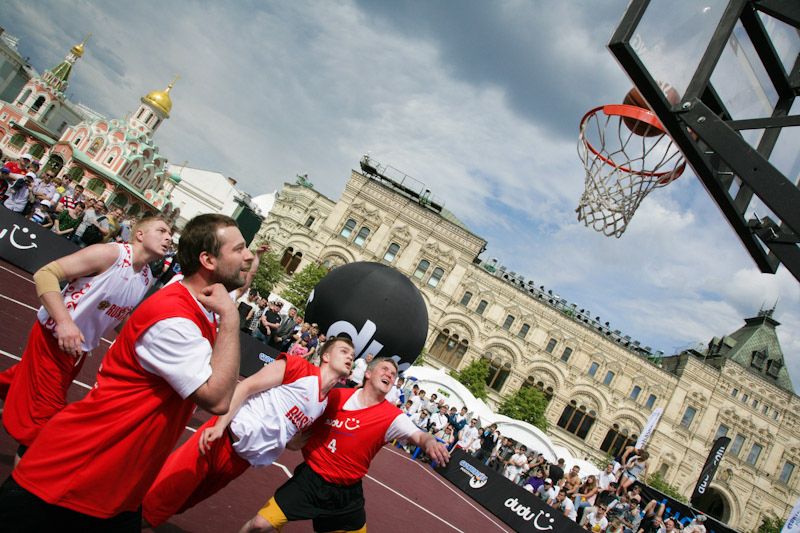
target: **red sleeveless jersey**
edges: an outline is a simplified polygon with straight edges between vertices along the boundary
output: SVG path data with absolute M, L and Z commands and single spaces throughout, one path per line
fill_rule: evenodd
M 143 369 L 134 352 L 135 342 L 150 326 L 163 319 L 180 317 L 192 320 L 213 347 L 216 332 L 188 290 L 179 282 L 159 291 L 145 301 L 134 311 L 119 337 L 106 354 L 97 376 L 97 382 L 85 399 L 71 404 L 49 421 L 13 473 L 15 480 L 23 487 L 49 503 L 101 518 L 108 518 L 124 511 L 138 510 L 148 489 L 189 421 L 194 405 L 189 399 L 183 400 L 164 379 Z
M 329 392 L 327 408 L 312 427 L 312 436 L 302 451 L 305 460 L 312 470 L 329 482 L 345 485 L 351 485 L 361 480 L 368 471 L 371 461 L 385 443 L 385 435 L 394 420 L 402 411 L 385 400 L 377 405 L 363 409 L 351 411 L 343 410 L 345 403 L 356 391 L 355 389 L 335 388 Z

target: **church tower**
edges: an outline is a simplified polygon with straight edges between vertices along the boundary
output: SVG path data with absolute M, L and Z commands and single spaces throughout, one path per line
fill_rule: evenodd
M 141 133 L 149 137 L 156 131 L 164 119 L 168 119 L 172 106 L 171 100 L 169 94 L 175 82 L 181 76 L 177 75 L 175 78 L 164 91 L 153 91 L 141 99 L 141 104 L 134 114 L 128 120 L 128 126 L 132 129 Z
M 16 105 L 24 113 L 44 125 L 62 107 L 65 100 L 65 92 L 68 86 L 68 80 L 74 65 L 84 52 L 84 46 L 91 35 L 90 33 L 83 42 L 73 47 L 65 59 L 60 63 L 40 76 L 32 79 L 24 86 L 17 100 Z

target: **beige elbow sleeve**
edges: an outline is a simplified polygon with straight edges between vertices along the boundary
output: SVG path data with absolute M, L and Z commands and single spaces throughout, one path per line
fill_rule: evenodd
M 60 292 L 61 290 L 59 283 L 67 278 L 63 269 L 57 261 L 53 261 L 39 269 L 33 276 L 36 285 L 37 293 L 39 297 L 48 292 Z

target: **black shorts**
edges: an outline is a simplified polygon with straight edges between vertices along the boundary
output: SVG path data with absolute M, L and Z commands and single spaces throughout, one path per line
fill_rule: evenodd
M 273 499 L 285 516 L 287 521 L 312 520 L 314 531 L 319 532 L 344 531 L 358 531 L 366 525 L 365 503 L 361 481 L 351 485 L 341 485 L 329 482 L 313 471 L 304 461 L 294 470 L 294 476 L 277 490 Z M 259 513 L 277 527 L 284 524 L 276 524 L 263 513 Z

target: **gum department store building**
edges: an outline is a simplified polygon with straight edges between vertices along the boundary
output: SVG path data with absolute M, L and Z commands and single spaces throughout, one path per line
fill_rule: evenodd
M 633 445 L 654 408 L 664 408 L 660 423 L 650 439 L 651 470 L 689 497 L 715 438 L 727 434 L 732 442 L 703 501 L 697 506 L 742 531 L 757 528 L 762 516 L 785 519 L 797 499 L 800 458 L 800 399 L 794 392 L 775 331 L 779 323 L 772 318 L 772 310 L 761 311 L 737 331 L 713 340 L 704 348 L 666 357 L 604 326 L 585 311 L 515 274 L 477 259 L 486 245 L 415 180 L 390 167 L 381 167 L 367 157 L 361 160 L 361 172 L 353 171 L 338 203 L 322 195 L 301 177 L 296 184 L 286 184 L 255 240 L 268 240 L 282 256 L 281 263 L 290 274 L 309 263 L 322 263 L 331 267 L 362 260 L 390 263 L 417 283 L 430 312 L 425 364 L 456 371 L 478 358 L 489 359 L 488 404 L 496 409 L 503 397 L 525 386 L 538 387 L 548 398 L 549 438 L 574 454 L 597 462 L 629 443 Z

